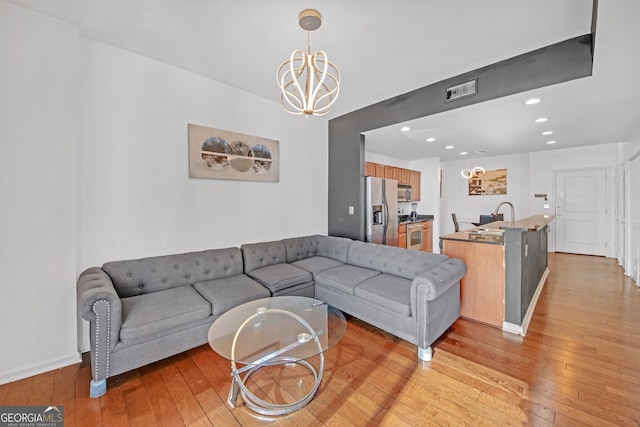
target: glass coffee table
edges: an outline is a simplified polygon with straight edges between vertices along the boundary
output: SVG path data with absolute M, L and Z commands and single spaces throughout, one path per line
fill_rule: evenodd
M 231 362 L 231 371 L 232 381 L 227 401 L 231 407 L 235 407 L 239 392 L 248 408 L 258 413 L 266 415 L 283 415 L 300 409 L 312 399 L 317 391 L 321 381 L 324 367 L 324 357 L 323 352 L 335 345 L 344 335 L 346 328 L 346 322 L 342 312 L 322 301 L 312 298 L 296 296 L 280 296 L 250 301 L 226 312 L 213 322 L 208 334 L 208 341 L 214 351 Z M 262 368 L 281 365 L 302 367 L 311 374 L 315 382 L 310 391 L 300 398 L 293 398 L 292 402 L 277 403 L 259 397 L 246 386 L 250 377 Z M 319 357 L 319 366 L 315 367 L 307 360 L 315 356 Z

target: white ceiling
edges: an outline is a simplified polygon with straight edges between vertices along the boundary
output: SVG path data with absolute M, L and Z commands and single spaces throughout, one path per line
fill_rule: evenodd
M 328 117 L 332 118 L 423 86 L 548 45 L 591 32 L 591 0 L 482 0 L 410 0 L 393 3 L 387 0 L 310 1 L 278 0 L 260 1 L 254 0 L 7 0 L 13 4 L 49 15 L 78 26 L 80 35 L 187 70 L 274 101 L 280 99 L 275 78 L 277 67 L 295 49 L 306 47 L 307 34 L 298 27 L 297 15 L 304 8 L 316 8 L 323 16 L 323 24 L 310 38 L 311 50 L 324 50 L 340 70 L 342 77 L 340 95 Z M 439 156 L 443 161 L 461 158 L 459 152 L 481 150 L 493 155 L 623 141 L 640 121 L 640 48 L 640 26 L 635 22 L 640 14 L 640 0 L 600 0 L 593 76 L 587 78 L 444 113 L 415 121 L 410 132 L 401 135 L 396 127 L 367 133 L 367 150 L 410 160 Z M 553 130 L 557 144 L 548 147 L 539 133 L 544 129 Z M 529 95 L 543 98 L 540 104 L 526 107 L 521 104 Z M 547 126 L 534 125 L 533 119 L 539 116 L 550 117 Z M 435 143 L 424 142 L 432 134 L 438 139 Z M 445 144 L 456 145 L 454 150 L 442 149 Z

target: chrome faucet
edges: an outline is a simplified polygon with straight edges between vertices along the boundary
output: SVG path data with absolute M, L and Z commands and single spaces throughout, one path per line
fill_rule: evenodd
M 501 203 L 497 206 L 492 214 L 494 216 L 498 214 L 500 208 L 505 204 L 510 206 L 511 210 L 511 227 L 514 228 L 515 226 L 515 217 L 514 208 L 513 204 L 507 201 Z

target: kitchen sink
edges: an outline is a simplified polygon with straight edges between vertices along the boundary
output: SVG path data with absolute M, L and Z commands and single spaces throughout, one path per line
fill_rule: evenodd
M 484 228 L 480 229 L 476 229 L 465 231 L 465 233 L 473 234 L 486 235 L 491 235 L 502 236 L 504 232 L 504 230 L 500 229 L 495 229 Z

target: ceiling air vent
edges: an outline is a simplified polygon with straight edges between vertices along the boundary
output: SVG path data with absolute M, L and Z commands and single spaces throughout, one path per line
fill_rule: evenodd
M 472 80 L 446 89 L 446 100 L 449 101 L 476 94 L 476 87 L 477 79 Z

